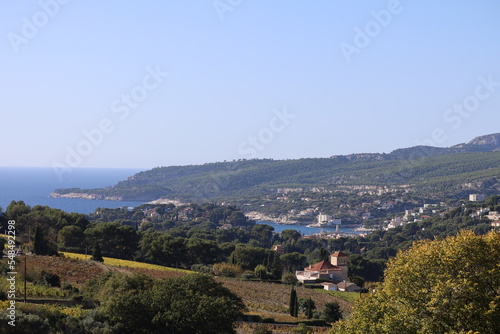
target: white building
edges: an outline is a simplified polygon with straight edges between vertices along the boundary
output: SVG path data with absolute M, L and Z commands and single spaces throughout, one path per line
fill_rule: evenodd
M 328 280 L 332 282 L 341 282 L 347 280 L 348 276 L 348 256 L 340 251 L 337 251 L 330 255 L 330 262 L 326 261 L 322 261 L 306 268 L 302 271 L 297 271 L 296 276 L 299 282 L 304 283 L 312 283 L 319 279 Z
M 475 202 L 479 201 L 484 200 L 485 196 L 480 194 L 470 194 L 469 197 L 469 201 Z

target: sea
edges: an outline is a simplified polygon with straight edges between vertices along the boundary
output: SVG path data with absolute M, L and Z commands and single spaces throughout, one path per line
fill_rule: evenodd
M 83 168 L 75 169 L 62 175 L 61 180 L 52 168 L 12 167 L 0 167 L 0 207 L 3 212 L 12 201 L 23 201 L 30 206 L 40 205 L 63 210 L 69 212 L 88 214 L 94 213 L 97 208 L 136 207 L 146 202 L 93 200 L 66 198 L 53 198 L 49 195 L 57 188 L 76 188 L 89 189 L 109 187 L 143 170 L 139 169 L 125 169 Z M 292 225 L 280 224 L 270 221 L 256 221 L 260 224 L 267 224 L 273 226 L 276 233 L 286 229 L 294 229 L 305 235 L 328 231 L 334 231 L 334 229 L 311 228 L 304 225 Z M 358 233 L 352 229 L 340 228 L 340 232 L 351 233 Z
M 60 198 L 51 198 L 50 195 L 55 189 L 62 188 L 78 188 L 87 189 L 100 188 L 112 186 L 142 170 L 140 169 L 117 169 L 83 168 L 74 169 L 63 174 L 61 180 L 52 168 L 12 167 L 0 167 L 0 206 L 4 211 L 12 201 L 22 201 L 31 206 L 40 205 L 63 210 L 67 212 L 73 212 L 85 214 L 94 213 L 97 207 L 106 208 L 115 208 L 119 207 L 138 206 L 144 202 L 114 201 Z
M 262 224 L 266 224 L 271 226 L 274 228 L 274 232 L 280 232 L 286 229 L 293 229 L 299 231 L 303 235 L 309 235 L 326 232 L 326 233 L 335 232 L 335 227 L 331 228 L 325 228 L 309 227 L 305 225 L 289 224 L 279 224 L 275 222 L 269 221 L 261 221 L 259 220 L 255 223 Z M 350 236 L 366 233 L 362 231 L 357 231 L 356 229 L 352 228 L 343 227 L 339 227 L 338 231 Z

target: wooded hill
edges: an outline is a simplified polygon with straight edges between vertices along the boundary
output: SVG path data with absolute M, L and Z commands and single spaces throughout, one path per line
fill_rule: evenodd
M 500 189 L 500 133 L 475 138 L 467 144 L 461 144 L 446 148 L 419 146 L 396 150 L 388 154 L 356 154 L 323 158 L 310 158 L 291 160 L 280 160 L 262 159 L 212 163 L 200 165 L 160 167 L 138 173 L 111 187 L 102 189 L 57 189 L 52 196 L 59 197 L 86 197 L 90 195 L 94 198 L 139 201 L 148 201 L 160 198 L 176 199 L 187 202 L 201 202 L 248 197 L 291 191 L 346 191 L 353 192 L 366 191 L 375 193 L 386 190 L 402 190 L 422 194 L 429 199 L 438 196 L 452 198 L 465 196 L 470 193 L 480 192 L 486 195 L 497 194 Z

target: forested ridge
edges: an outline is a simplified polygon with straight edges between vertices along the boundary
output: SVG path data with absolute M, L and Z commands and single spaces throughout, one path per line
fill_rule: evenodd
M 355 191 L 361 187 L 387 188 L 392 187 L 426 195 L 430 199 L 437 191 L 442 196 L 453 198 L 462 197 L 472 192 L 480 192 L 490 195 L 497 193 L 500 187 L 500 152 L 467 152 L 435 156 L 417 156 L 413 159 L 406 159 L 399 154 L 346 156 L 326 158 L 287 160 L 246 160 L 190 166 L 159 167 L 138 173 L 111 187 L 100 189 L 56 189 L 54 196 L 68 196 L 68 194 L 91 194 L 105 198 L 118 198 L 124 200 L 149 201 L 161 198 L 175 199 L 180 201 L 201 203 L 207 201 L 226 200 L 280 193 L 287 189 L 312 190 L 323 192 L 341 191 Z

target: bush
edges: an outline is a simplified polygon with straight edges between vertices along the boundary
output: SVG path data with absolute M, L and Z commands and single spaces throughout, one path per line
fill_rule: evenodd
M 208 265 L 200 264 L 193 264 L 190 269 L 197 272 L 207 274 L 212 274 L 212 267 Z
M 259 326 L 255 327 L 252 333 L 255 334 L 271 334 L 274 332 L 266 326 L 264 325 L 257 325 Z
M 295 284 L 299 281 L 298 280 L 295 274 L 291 273 L 287 273 L 282 276 L 282 283 L 287 284 Z
M 300 323 L 298 326 L 293 328 L 290 332 L 292 334 L 310 334 L 313 332 L 311 328 L 307 326 L 303 323 Z
M 61 285 L 61 284 L 59 276 L 55 274 L 42 271 L 42 278 L 44 283 L 53 287 L 60 287 Z
M 36 285 L 49 285 L 53 287 L 60 287 L 61 285 L 60 279 L 59 276 L 53 273 L 42 270 L 41 271 L 35 270 L 31 271 L 28 271 L 28 273 L 26 279 L 29 282 L 31 282 Z
M 255 276 L 253 272 L 246 272 L 242 274 L 241 275 L 240 277 L 244 280 L 251 280 L 255 279 Z
M 213 265 L 213 271 L 214 275 L 218 276 L 231 277 L 236 277 L 240 275 L 243 271 L 241 267 L 238 265 L 226 263 L 218 263 Z
M 26 314 L 22 312 L 18 311 L 16 317 L 15 327 L 10 325 L 5 321 L 0 322 L 0 332 L 6 334 L 33 334 L 31 333 L 47 334 L 51 332 L 51 327 L 48 321 L 35 314 Z M 2 316 L 2 318 L 7 319 L 6 317 Z

